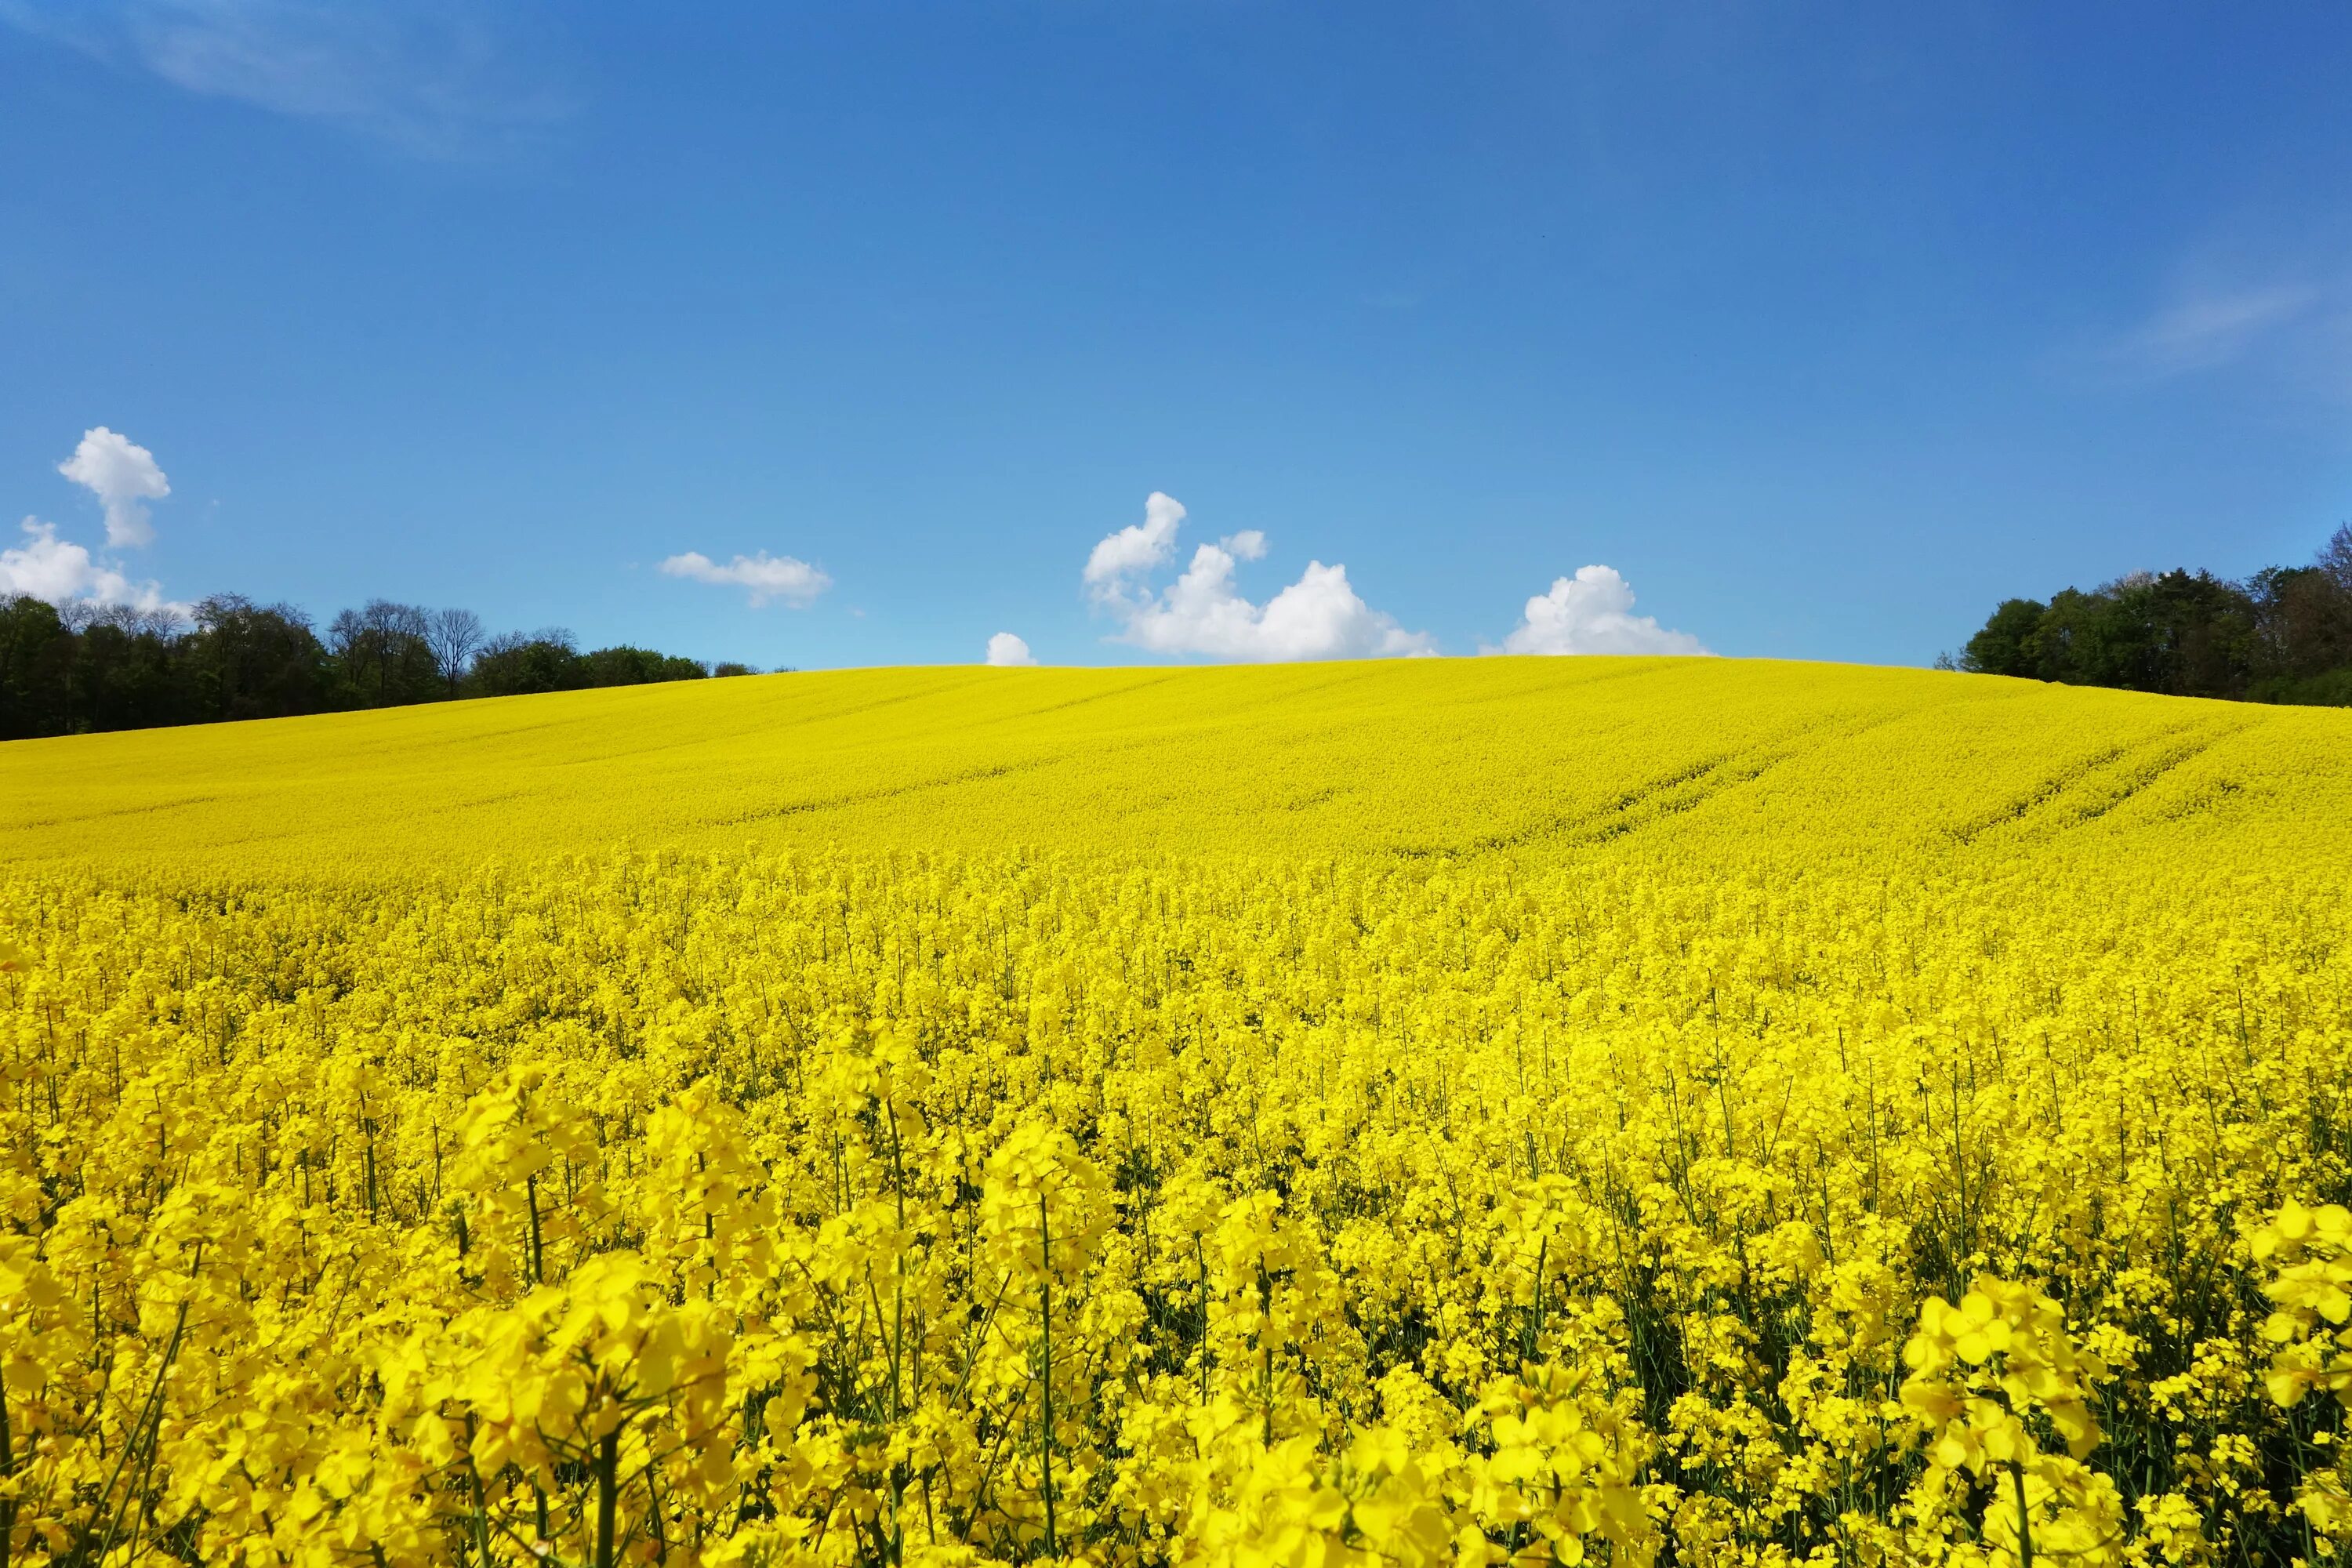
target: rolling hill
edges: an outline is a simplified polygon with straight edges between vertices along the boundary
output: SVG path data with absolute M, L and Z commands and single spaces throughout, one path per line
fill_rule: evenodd
M 1691 854 L 1843 856 L 1899 847 L 1943 855 L 2122 840 L 2161 850 L 2247 856 L 2284 830 L 2331 853 L 2352 851 L 2352 714 L 2190 701 L 1916 670 L 1748 661 L 1591 658 L 1165 669 L 887 669 L 803 674 L 485 700 L 303 719 L 25 742 L 0 746 L 0 855 L 11 863 L 363 876 L 614 847 L 1032 849 L 1086 854 L 1562 858 Z

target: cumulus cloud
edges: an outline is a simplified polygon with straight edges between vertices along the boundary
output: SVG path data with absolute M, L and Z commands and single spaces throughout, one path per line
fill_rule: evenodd
M 1662 627 L 1654 616 L 1633 615 L 1634 595 L 1629 583 L 1614 568 L 1588 563 L 1572 575 L 1557 578 L 1548 593 L 1527 600 L 1521 623 L 1507 635 L 1499 651 L 1510 654 L 1551 655 L 1604 654 L 1625 655 L 1705 655 L 1709 651 L 1693 636 Z
M 804 608 L 833 584 L 829 576 L 820 569 L 792 556 L 772 556 L 761 550 L 750 557 L 739 554 L 723 565 L 697 551 L 665 558 L 658 568 L 663 574 L 706 584 L 740 586 L 748 590 L 750 605 L 758 608 L 775 599 L 793 608 Z
M 1172 497 L 1155 490 L 1146 500 L 1146 521 L 1140 525 L 1130 525 L 1104 538 L 1093 548 L 1084 571 L 1084 581 L 1099 595 L 1117 592 L 1120 580 L 1128 575 L 1145 574 L 1167 563 L 1172 556 L 1176 534 L 1188 511 Z
M 100 607 L 116 606 L 186 619 L 193 614 L 189 605 L 165 599 L 156 582 L 134 582 L 113 566 L 95 558 L 85 546 L 58 538 L 54 525 L 28 516 L 19 524 L 26 542 L 0 550 L 0 600 L 22 595 L 43 600 L 62 609 L 80 605 Z
M 1404 631 L 1391 616 L 1373 610 L 1354 592 L 1343 565 L 1311 561 L 1299 579 L 1260 605 L 1242 596 L 1234 580 L 1237 562 L 1264 557 L 1265 535 L 1252 529 L 1198 547 L 1184 573 L 1164 589 L 1153 589 L 1148 578 L 1172 560 L 1185 509 L 1171 498 L 1155 490 L 1147 500 L 1145 521 L 1108 535 L 1093 548 L 1083 578 L 1097 605 L 1122 622 L 1119 640 L 1151 650 L 1251 662 L 1434 654 L 1434 642 L 1424 634 Z
M 58 473 L 90 490 L 103 505 L 109 545 L 143 548 L 153 542 L 154 534 L 145 502 L 167 497 L 172 492 L 165 476 L 148 449 L 102 426 L 87 430 L 71 457 L 58 465 Z
M 1010 632 L 1000 632 L 988 638 L 985 661 L 989 666 L 1005 668 L 1035 666 L 1036 661 L 1024 639 Z

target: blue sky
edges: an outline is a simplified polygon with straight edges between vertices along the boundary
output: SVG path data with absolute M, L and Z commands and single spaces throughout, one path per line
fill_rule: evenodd
M 1046 663 L 1697 644 L 1722 654 L 1922 663 L 1962 641 L 1997 598 L 2181 563 L 2231 574 L 2307 556 L 2352 507 L 2352 16 L 2328 6 L 1304 5 L 1257 0 L 647 6 L 228 0 L 0 1 L 0 508 L 13 572 L 79 573 L 74 592 L 289 598 L 321 616 L 375 595 L 768 667 L 971 661 L 1005 632 Z M 103 493 L 148 517 L 110 544 Z

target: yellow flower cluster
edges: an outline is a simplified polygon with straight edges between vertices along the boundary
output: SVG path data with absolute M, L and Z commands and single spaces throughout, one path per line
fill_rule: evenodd
M 1050 837 L 1012 804 L 971 751 L 948 848 L 919 847 L 926 785 L 877 759 L 857 831 L 811 846 L 624 847 L 562 814 L 627 792 L 620 772 L 534 826 L 526 798 L 467 856 L 438 826 L 347 829 L 348 864 L 326 861 L 328 804 L 286 816 L 239 783 L 270 726 L 222 731 L 235 761 L 119 785 L 124 843 L 58 849 L 61 799 L 0 798 L 0 840 L 46 847 L 0 870 L 0 1527 L 7 1563 L 596 1564 L 1967 1564 L 2324 1563 L 2352 1540 L 2342 1455 L 2352 1389 L 2352 829 L 2341 806 L 2352 729 L 2311 718 L 2271 755 L 2231 738 L 2227 710 L 2053 693 L 2055 710 L 1983 681 L 1977 771 L 1952 776 L 1923 743 L 1838 782 L 1882 687 L 1824 678 L 1766 758 L 1743 710 L 1684 702 L 1676 725 L 1608 706 L 1681 666 L 1577 666 L 1616 760 L 1507 793 L 1509 721 L 1566 702 L 1523 661 L 1486 672 L 1210 672 L 1214 698 L 1382 680 L 1486 706 L 1321 786 L 1359 795 L 1368 847 L 1337 850 L 1290 819 L 1244 833 L 1241 798 L 1317 800 L 1277 746 L 1262 779 L 1169 773 L 1169 697 L 1022 685 L 1137 749 L 1096 762 L 1171 837 L 1074 814 Z M 1443 792 L 1445 757 L 1502 804 L 1465 814 L 1380 802 Z M 1320 769 L 1349 722 L 1275 724 Z M 416 720 L 528 731 L 529 701 Z M 146 834 L 176 813 L 201 847 L 175 859 Z M 489 769 L 417 789 L 496 792 Z M 415 758 L 376 737 L 373 780 Z
M 1984 1275 L 1957 1307 L 1936 1296 L 1926 1301 L 1904 1359 L 1912 1371 L 1901 1395 L 1931 1430 L 1926 1470 L 1917 1488 L 1917 1516 L 1926 1522 L 1965 1496 L 1969 1483 L 2011 1490 L 2011 1500 L 1994 1499 L 1983 1513 L 1983 1561 L 1999 1565 L 2029 1563 L 2034 1551 L 2072 1560 L 2113 1561 L 2122 1534 L 2120 1497 L 2113 1480 L 2082 1463 L 2103 1436 L 2088 1409 L 2094 1388 L 2107 1373 L 2095 1356 L 2081 1355 L 2068 1337 L 2062 1304 L 2032 1289 Z M 2034 1426 L 2037 1415 L 2063 1446 L 2063 1453 L 2044 1453 Z
M 2352 1404 L 2352 1211 L 2332 1203 L 2315 1211 L 2290 1200 L 2251 1240 L 2252 1257 L 2271 1270 L 2263 1292 L 2277 1308 L 2263 1324 L 2263 1339 L 2284 1347 L 2274 1355 L 2266 1379 L 2270 1397 L 2291 1409 L 2315 1389 L 2332 1394 L 2338 1408 Z M 2323 1426 L 2309 1434 L 2314 1444 L 2335 1448 L 2335 1466 L 2313 1466 L 2305 1474 L 2297 1496 L 2300 1506 L 2323 1538 L 2352 1541 L 2352 1461 L 2344 1451 L 2342 1428 Z

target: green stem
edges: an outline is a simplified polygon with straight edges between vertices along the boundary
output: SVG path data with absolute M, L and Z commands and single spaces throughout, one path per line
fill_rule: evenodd
M 2012 1460 L 2011 1465 L 2018 1518 L 2020 1568 L 2033 1568 L 2033 1551 L 2023 1468 L 2021 1461 Z
M 617 1497 L 617 1449 L 620 1427 L 616 1425 L 602 1440 L 597 1464 L 598 1497 L 597 1507 L 596 1568 L 613 1568 Z
M 530 1226 L 529 1239 L 531 1279 L 534 1286 L 544 1284 L 541 1224 L 536 1198 L 536 1177 L 527 1177 L 527 1196 Z
M 1041 1184 L 1039 1194 L 1041 1256 L 1041 1403 L 1043 1428 L 1041 1434 L 1041 1468 L 1045 1521 L 1045 1547 L 1048 1556 L 1058 1555 L 1051 1457 L 1055 1431 L 1052 1381 L 1050 1231 L 1045 1192 Z
M 16 1500 L 11 1496 L 0 1501 L 0 1568 L 8 1568 L 11 1560 L 16 1509 Z M 15 1474 L 12 1432 L 7 1418 L 5 1391 L 0 1391 L 0 1483 L 4 1483 Z
M 468 1456 L 466 1462 L 471 1500 L 470 1521 L 475 1544 L 481 1568 L 494 1568 L 488 1533 L 487 1502 L 481 1479 L 470 1458 L 470 1441 L 473 1423 L 468 1417 Z

